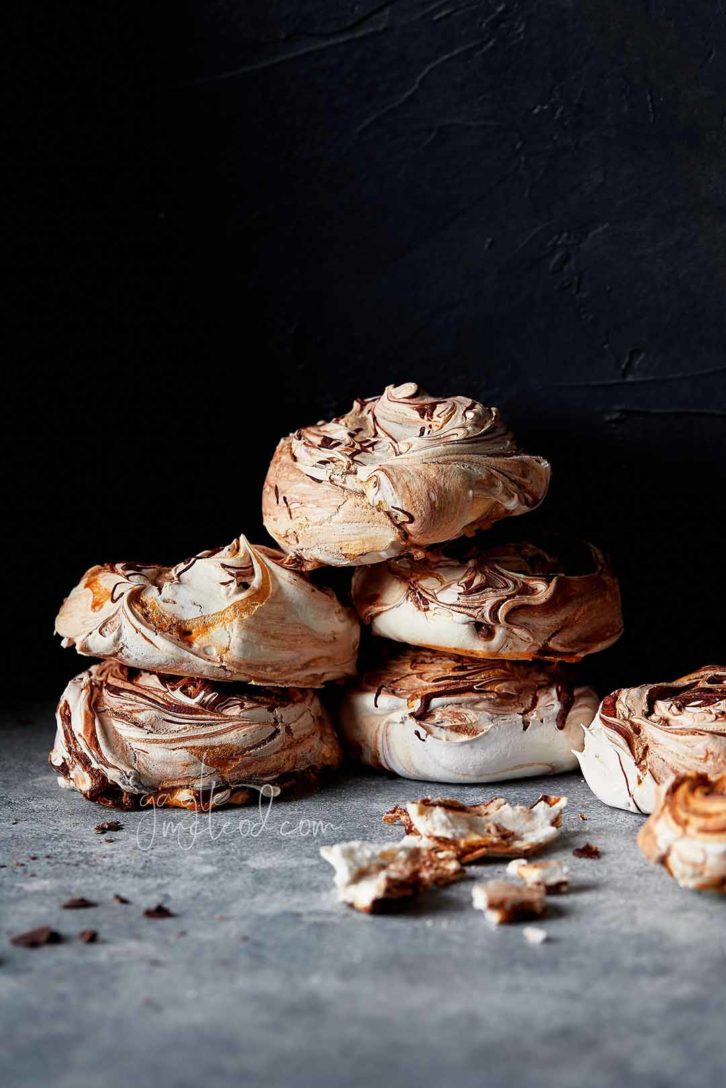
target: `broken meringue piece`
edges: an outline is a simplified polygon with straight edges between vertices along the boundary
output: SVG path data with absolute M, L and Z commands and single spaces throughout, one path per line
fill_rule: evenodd
M 242 536 L 225 548 L 203 552 L 172 568 L 125 563 L 92 567 L 65 601 L 56 620 L 57 632 L 82 655 L 116 659 L 129 666 L 170 674 L 269 685 L 313 687 L 354 673 L 360 626 L 350 610 L 345 609 L 331 591 L 317 587 L 304 576 L 284 566 L 288 559 L 274 549 L 253 546 Z
M 314 783 L 320 769 L 338 766 L 341 756 L 337 736 L 314 692 L 291 689 L 248 688 L 241 694 L 226 692 L 199 678 L 181 678 L 134 671 L 114 661 L 99 663 L 69 682 L 57 709 L 57 732 L 50 758 L 63 786 L 76 789 L 88 799 L 112 807 L 128 809 L 152 805 L 205 809 L 273 797 L 283 788 L 302 783 Z
M 496 661 L 477 661 L 411 648 L 397 653 L 379 668 L 358 679 L 345 693 L 340 705 L 339 725 L 351 752 L 363 762 L 376 768 L 388 770 L 410 779 L 450 783 L 484 783 L 570 770 L 577 765 L 573 750 L 583 743 L 581 726 L 590 721 L 599 700 L 594 690 L 586 687 L 571 688 L 557 670 L 543 665 Z
M 524 926 L 522 932 L 522 934 L 527 943 L 535 945 L 540 945 L 544 943 L 548 940 L 548 933 L 543 927 L 533 926 Z
M 404 643 L 475 657 L 574 661 L 610 646 L 623 632 L 618 581 L 603 553 L 590 544 L 570 546 L 567 562 L 530 543 L 513 543 L 474 551 L 461 560 L 437 551 L 419 558 L 402 557 L 355 571 L 352 588 L 353 600 L 360 617 L 375 634 Z
M 660 800 L 638 835 L 638 844 L 645 857 L 662 865 L 682 887 L 699 890 L 708 890 L 726 893 L 726 773 L 716 776 L 693 773 L 674 778 L 661 789 Z
M 519 858 L 511 861 L 507 866 L 507 875 L 520 880 L 528 886 L 542 886 L 548 894 L 562 893 L 569 889 L 569 868 L 567 864 L 557 859 L 534 862 Z
M 603 700 L 592 722 L 584 727 L 584 749 L 576 754 L 584 776 L 595 795 L 608 805 L 647 814 L 654 810 L 660 785 L 676 775 L 694 772 L 716 775 L 726 773 L 726 667 L 706 666 L 671 683 L 649 684 L 617 690 Z
M 339 899 L 361 912 L 370 913 L 380 908 L 385 901 L 411 896 L 428 887 L 447 885 L 463 876 L 462 866 L 453 852 L 404 841 L 397 843 L 372 843 L 358 840 L 321 847 L 320 854 L 335 868 L 335 881 Z
M 547 906 L 544 887 L 540 886 L 528 886 L 503 880 L 492 880 L 485 882 L 477 882 L 472 889 L 472 899 L 474 908 L 483 911 L 487 920 L 495 925 L 506 924 L 530 918 L 544 917 L 547 913 Z
M 523 514 L 541 503 L 549 486 L 550 466 L 546 460 L 522 453 L 497 411 L 465 397 L 431 397 L 413 383 L 387 387 L 382 396 L 356 401 L 347 415 L 300 429 L 279 443 L 262 490 L 264 526 L 283 548 L 310 563 L 341 566 L 375 563 L 392 556 L 465 535 L 487 527 L 503 517 Z
M 487 856 L 512 857 L 534 853 L 555 839 L 559 834 L 563 812 L 568 798 L 543 795 L 531 806 L 512 804 L 500 797 L 478 804 L 468 805 L 453 799 L 423 799 L 392 808 L 382 816 L 385 824 L 402 824 L 410 841 L 418 839 L 427 846 L 453 850 L 464 864 Z

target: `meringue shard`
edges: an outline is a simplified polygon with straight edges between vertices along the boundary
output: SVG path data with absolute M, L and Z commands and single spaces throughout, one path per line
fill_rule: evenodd
M 610 646 L 623 631 L 618 581 L 603 553 L 590 544 L 572 548 L 573 557 L 567 563 L 533 544 L 518 543 L 477 550 L 460 559 L 435 551 L 417 559 L 405 556 L 356 571 L 353 581 L 353 600 L 360 617 L 378 635 L 405 643 L 476 657 L 575 661 Z
M 115 659 L 129 666 L 170 674 L 266 685 L 313 687 L 354 674 L 360 627 L 350 610 L 344 608 L 331 591 L 316 587 L 303 575 L 287 568 L 288 558 L 274 549 L 253 546 L 243 536 L 224 548 L 203 552 L 172 568 L 128 563 L 92 567 L 65 601 L 55 623 L 65 646 L 73 646 L 83 655 Z
M 447 885 L 463 876 L 463 869 L 454 853 L 407 842 L 378 844 L 360 841 L 352 841 L 322 847 L 319 854 L 335 868 L 335 881 L 339 900 L 364 913 L 370 913 L 380 908 L 387 901 L 411 896 L 426 888 Z
M 726 667 L 706 666 L 671 683 L 649 684 L 617 690 L 603 700 L 592 722 L 585 727 L 583 750 L 576 754 L 588 784 L 597 797 L 608 805 L 643 813 L 653 812 L 657 801 L 659 787 L 676 775 L 697 771 L 712 775 L 726 774 Z
M 673 778 L 661 791 L 657 806 L 640 831 L 637 843 L 646 858 L 662 865 L 677 882 L 685 888 L 726 893 L 726 773 L 716 776 L 694 773 Z
M 102 662 L 70 680 L 57 709 L 57 733 L 49 761 L 59 775 L 60 784 L 106 806 L 127 809 L 156 805 L 197 809 L 257 800 L 262 787 L 267 787 L 263 796 L 272 797 L 283 788 L 303 783 L 313 783 L 321 770 L 338 766 L 341 756 L 336 733 L 313 691 L 249 688 L 242 694 L 228 693 L 199 678 L 180 678 L 133 670 L 115 662 Z
M 368 564 L 487 528 L 501 518 L 525 513 L 540 504 L 549 486 L 550 466 L 546 460 L 522 453 L 496 410 L 464 397 L 431 397 L 414 383 L 388 387 L 382 396 L 357 401 L 347 415 L 298 430 L 278 444 L 263 490 L 263 515 L 265 526 L 281 547 L 311 564 L 340 566 Z
M 503 880 L 492 880 L 485 882 L 477 882 L 472 889 L 472 901 L 474 908 L 483 911 L 487 920 L 494 925 L 507 924 L 522 920 L 542 917 L 547 914 L 547 903 L 543 886 L 527 886 Z
M 591 720 L 599 700 L 593 689 L 584 687 L 571 688 L 554 667 L 501 661 L 480 661 L 411 649 L 398 653 L 379 668 L 363 676 L 344 693 L 339 712 L 340 731 L 352 753 L 369 766 L 394 772 L 409 779 L 450 783 L 484 783 L 570 770 L 577 765 L 573 750 L 582 744 L 582 726 Z
M 539 850 L 557 838 L 560 832 L 563 811 L 567 804 L 567 797 L 543 795 L 531 806 L 513 804 L 500 797 L 478 804 L 468 805 L 453 799 L 424 799 L 397 806 L 384 814 L 383 821 L 388 824 L 401 823 L 406 833 L 405 841 L 419 841 L 426 846 L 452 850 L 464 864 L 485 857 L 514 857 L 527 856 Z

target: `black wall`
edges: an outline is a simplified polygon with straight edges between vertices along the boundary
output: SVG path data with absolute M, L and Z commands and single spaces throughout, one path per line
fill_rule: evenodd
M 55 607 L 89 564 L 113 558 L 175 560 L 244 532 L 260 539 L 259 492 L 277 437 L 294 427 L 345 409 L 353 398 L 413 378 L 437 392 L 464 393 L 499 405 L 522 441 L 554 462 L 552 496 L 528 526 L 553 526 L 592 538 L 612 550 L 622 577 L 628 634 L 618 646 L 584 668 L 603 687 L 674 675 L 723 656 L 723 517 L 726 488 L 726 18 L 721 4 L 706 2 L 476 0 L 331 2 L 199 0 L 185 4 L 9 5 L 8 156 L 5 315 L 10 331 L 5 421 L 9 563 L 5 566 L 11 683 L 24 695 L 54 694 L 85 663 L 51 637 Z

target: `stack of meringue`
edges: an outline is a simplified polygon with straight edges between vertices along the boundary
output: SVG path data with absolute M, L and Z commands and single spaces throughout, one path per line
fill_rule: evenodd
M 382 396 L 356 401 L 348 415 L 299 430 L 279 443 L 263 489 L 263 515 L 266 529 L 298 564 L 311 568 L 325 565 L 355 567 L 351 594 L 356 611 L 383 648 L 380 661 L 348 688 L 340 704 L 339 723 L 348 748 L 366 764 L 411 778 L 449 783 L 483 783 L 571 769 L 599 700 L 591 688 L 571 685 L 560 666 L 611 645 L 622 631 L 618 583 L 604 555 L 591 545 L 580 546 L 573 562 L 562 562 L 532 543 L 487 548 L 484 534 L 464 556 L 446 551 L 449 543 L 485 530 L 501 519 L 525 514 L 543 502 L 550 481 L 549 462 L 523 452 L 496 410 L 464 397 L 431 397 L 412 383 L 387 389 Z

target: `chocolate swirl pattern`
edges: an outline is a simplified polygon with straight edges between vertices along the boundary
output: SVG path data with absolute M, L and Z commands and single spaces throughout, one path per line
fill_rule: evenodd
M 726 893 L 726 772 L 714 778 L 706 774 L 692 774 L 676 777 L 664 788 L 656 808 L 639 833 L 638 844 L 645 857 L 662 865 L 682 887 Z
M 203 552 L 173 568 L 125 563 L 92 567 L 65 601 L 55 623 L 65 646 L 74 646 L 80 654 L 114 659 L 133 667 L 177 675 L 269 685 L 316 687 L 354 673 L 360 628 L 352 612 L 344 608 L 331 591 L 314 586 L 304 576 L 285 567 L 286 557 L 272 548 L 254 547 L 242 536 L 225 548 Z
M 591 720 L 599 700 L 594 692 L 587 687 L 570 688 L 552 667 L 501 661 L 480 662 L 412 648 L 396 655 L 379 669 L 361 678 L 346 692 L 341 703 L 339 720 L 345 741 L 364 763 L 412 779 L 450 783 L 483 783 L 569 770 L 577 764 L 572 750 L 582 745 L 582 726 Z
M 434 551 L 419 559 L 403 557 L 356 571 L 353 581 L 353 601 L 360 616 L 375 634 L 406 643 L 474 657 L 576 661 L 613 643 L 623 631 L 618 582 L 607 560 L 597 548 L 586 544 L 584 561 L 572 568 L 533 544 L 521 543 L 478 550 L 462 560 Z
M 265 526 L 281 547 L 312 565 L 364 565 L 465 535 L 487 527 L 503 517 L 522 514 L 540 504 L 549 486 L 550 466 L 544 459 L 522 453 L 496 410 L 464 397 L 437 398 L 428 395 L 413 382 L 396 387 L 390 385 L 382 396 L 356 401 L 348 415 L 299 430 L 278 444 L 263 490 L 263 514 Z
M 618 690 L 604 699 L 592 722 L 585 729 L 584 748 L 578 755 L 582 771 L 592 791 L 606 804 L 643 813 L 651 813 L 656 805 L 659 787 L 674 776 L 691 772 L 719 775 L 726 773 L 726 667 L 708 666 L 668 684 L 654 684 Z
M 337 737 L 315 694 L 309 691 L 249 689 L 243 694 L 224 694 L 203 679 L 171 677 L 132 670 L 115 662 L 103 662 L 76 676 L 67 686 L 57 709 L 57 733 L 50 759 L 62 785 L 77 790 L 88 799 L 110 807 L 129 809 L 153 804 L 194 809 L 244 803 L 258 798 L 257 786 L 283 787 L 315 779 L 320 769 L 337 766 L 341 756 Z

